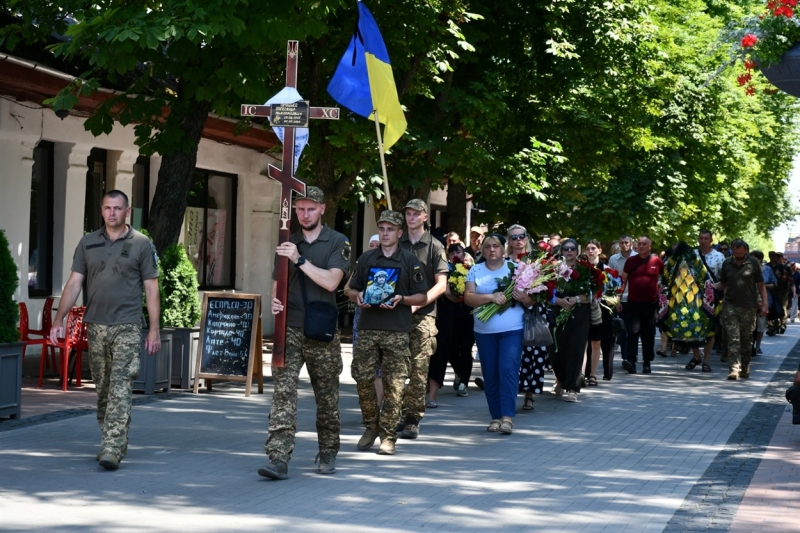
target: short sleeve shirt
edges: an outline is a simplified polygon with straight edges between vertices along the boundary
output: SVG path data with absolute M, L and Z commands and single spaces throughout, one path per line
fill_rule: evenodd
M 711 252 L 704 256 L 699 249 L 695 249 L 695 253 L 697 257 L 703 260 L 709 271 L 712 273 L 714 282 L 719 281 L 722 264 L 726 257 L 719 251 L 712 249 Z
M 500 333 L 508 331 L 520 330 L 523 326 L 523 306 L 517 302 L 515 306 L 509 308 L 501 314 L 495 314 L 485 322 L 473 315 L 474 332 L 484 334 Z M 466 277 L 466 281 L 475 283 L 475 294 L 492 294 L 498 287 L 497 279 L 508 276 L 510 270 L 508 261 L 504 261 L 503 266 L 496 270 L 490 270 L 485 263 L 477 264 L 472 267 Z
M 299 253 L 310 263 L 319 268 L 327 270 L 340 269 L 346 276 L 350 267 L 350 243 L 344 235 L 331 229 L 324 225 L 317 239 L 310 243 L 305 240 L 302 231 L 291 234 L 290 241 L 296 245 Z M 292 327 L 304 327 L 305 313 L 301 284 L 300 269 L 290 261 L 289 268 L 289 283 L 287 324 Z M 304 276 L 308 301 L 322 301 L 336 306 L 336 293 L 328 291 L 315 283 L 308 277 Z M 277 280 L 277 267 L 272 272 L 272 279 Z M 277 266 L 277 255 L 275 263 Z
M 610 257 L 608 263 L 609 267 L 617 271 L 621 274 L 623 272 L 626 261 L 629 258 L 636 255 L 632 253 L 627 258 L 620 253 L 615 254 Z M 622 296 L 620 301 L 627 302 L 628 294 L 628 285 L 626 285 Z
M 112 242 L 108 239 L 104 227 L 83 237 L 76 248 L 71 270 L 86 277 L 87 297 L 87 307 L 84 321 L 88 323 L 107 325 L 116 325 L 133 323 L 141 324 L 143 312 L 143 281 L 158 278 L 157 256 L 154 245 L 149 238 L 129 226 L 128 231 L 124 236 Z
M 404 233 L 399 240 L 399 244 L 401 248 L 414 254 L 421 263 L 424 275 L 427 288 L 425 292 L 435 285 L 435 274 L 447 274 L 449 271 L 444 246 L 428 232 L 424 232 L 420 240 L 412 244 L 409 237 L 408 233 Z M 416 315 L 421 316 L 436 316 L 436 302 L 434 301 L 416 311 Z
M 372 307 L 362 309 L 359 321 L 359 330 L 383 330 L 405 332 L 410 332 L 412 328 L 411 306 L 403 304 L 396 305 L 393 309 L 380 308 L 380 302 L 395 295 L 407 296 L 427 293 L 427 287 L 422 265 L 415 255 L 408 252 L 399 247 L 391 257 L 385 257 L 381 247 L 365 252 L 358 260 L 352 277 L 349 283 L 350 289 L 364 293 L 364 302 L 369 303 Z
M 762 275 L 763 281 L 765 285 L 777 285 L 778 280 L 774 273 L 773 269 L 768 265 L 762 265 Z M 768 305 L 772 307 L 772 300 L 773 298 L 771 290 L 767 290 L 768 301 Z
M 663 261 L 657 256 L 652 254 L 647 258 L 643 259 L 637 254 L 630 257 L 625 261 L 624 271 L 628 276 L 628 302 L 647 303 L 657 302 L 658 297 L 658 284 L 660 276 L 664 266 Z
M 721 268 L 720 281 L 727 283 L 727 288 L 725 294 L 725 302 L 738 307 L 747 308 L 758 308 L 758 283 L 763 281 L 762 269 L 757 259 L 748 255 L 741 265 L 737 264 L 733 256 L 726 258 Z

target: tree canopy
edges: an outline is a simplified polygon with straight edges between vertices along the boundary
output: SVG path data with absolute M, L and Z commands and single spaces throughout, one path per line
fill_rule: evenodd
M 448 186 L 448 229 L 464 228 L 464 195 L 472 194 L 484 223 L 523 223 L 533 232 L 552 232 L 608 241 L 623 233 L 649 233 L 659 242 L 680 240 L 707 226 L 727 236 L 766 233 L 791 216 L 786 198 L 788 177 L 797 148 L 796 100 L 773 90 L 746 97 L 731 70 L 712 76 L 723 61 L 713 44 L 722 25 L 760 7 L 760 2 L 725 3 L 711 0 L 371 0 L 366 3 L 378 22 L 390 53 L 401 102 L 406 107 L 409 129 L 387 157 L 394 205 L 437 188 Z M 61 35 L 67 38 L 49 49 L 54 55 L 86 63 L 91 70 L 49 102 L 56 108 L 73 106 L 76 95 L 109 83 L 122 91 L 85 123 L 94 134 L 108 133 L 116 122 L 134 124 L 141 153 L 164 155 L 151 214 L 151 233 L 159 249 L 177 240 L 202 127 L 208 113 L 236 117 L 241 102 L 263 102 L 282 88 L 285 41 L 301 40 L 299 91 L 317 105 L 333 105 L 325 90 L 355 25 L 356 10 L 351 2 L 302 0 L 250 2 L 246 0 L 143 0 L 122 3 L 101 1 L 0 0 L 3 11 L 21 22 L 0 28 L 0 38 L 7 49 Z M 355 200 L 381 196 L 374 124 L 343 110 L 343 120 L 312 125 L 312 142 L 302 157 L 298 176 L 325 189 L 331 222 L 337 208 L 355 210 Z

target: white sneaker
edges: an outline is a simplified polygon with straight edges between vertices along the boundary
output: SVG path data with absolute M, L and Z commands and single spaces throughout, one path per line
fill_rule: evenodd
M 564 401 L 569 402 L 577 402 L 578 400 L 577 393 L 573 391 L 568 391 L 563 397 Z

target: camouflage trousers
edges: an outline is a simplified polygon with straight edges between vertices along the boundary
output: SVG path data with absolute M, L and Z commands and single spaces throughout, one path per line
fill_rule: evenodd
M 411 356 L 409 349 L 409 333 L 380 330 L 361 330 L 351 366 L 351 374 L 357 385 L 363 425 L 368 429 L 378 430 L 382 440 L 396 441 L 395 427 L 399 421 L 404 384 L 407 375 L 408 361 Z M 382 367 L 382 380 L 384 391 L 384 397 L 382 407 L 378 405 L 375 387 L 375 369 L 379 363 Z
M 121 459 L 127 454 L 128 434 L 131 417 L 133 381 L 138 377 L 140 365 L 139 357 L 142 344 L 141 324 L 104 325 L 98 324 L 88 324 L 87 330 L 91 372 L 98 396 L 97 419 L 102 431 L 102 450 L 111 452 Z
M 729 369 L 738 373 L 742 367 L 749 368 L 751 357 L 753 335 L 756 325 L 758 311 L 757 308 L 747 308 L 735 306 L 726 301 L 721 314 L 722 325 L 725 332 L 727 346 Z
M 284 367 L 279 368 L 273 367 L 272 372 L 274 387 L 269 423 L 269 435 L 264 445 L 265 451 L 271 461 L 289 462 L 294 448 L 297 423 L 297 406 L 299 374 L 304 364 L 307 368 L 316 402 L 316 426 L 320 453 L 336 456 L 340 447 L 339 377 L 343 369 L 339 330 L 330 343 L 313 340 L 304 336 L 302 327 L 287 327 Z
M 412 315 L 412 329 L 410 335 L 410 350 L 411 356 L 408 361 L 408 374 L 409 382 L 403 395 L 402 416 L 407 424 L 413 424 L 418 425 L 425 413 L 425 401 L 428 382 L 428 374 L 430 359 L 436 349 L 438 331 L 435 316 L 422 316 Z

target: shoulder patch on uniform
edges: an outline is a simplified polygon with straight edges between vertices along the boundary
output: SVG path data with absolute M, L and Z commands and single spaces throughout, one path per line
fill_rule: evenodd
M 422 271 L 419 265 L 415 264 L 414 268 L 413 281 L 416 283 L 420 283 L 424 281 L 424 276 Z
M 341 254 L 342 258 L 346 261 L 349 261 L 351 256 L 351 246 L 349 240 L 345 239 L 345 242 L 341 250 Z

